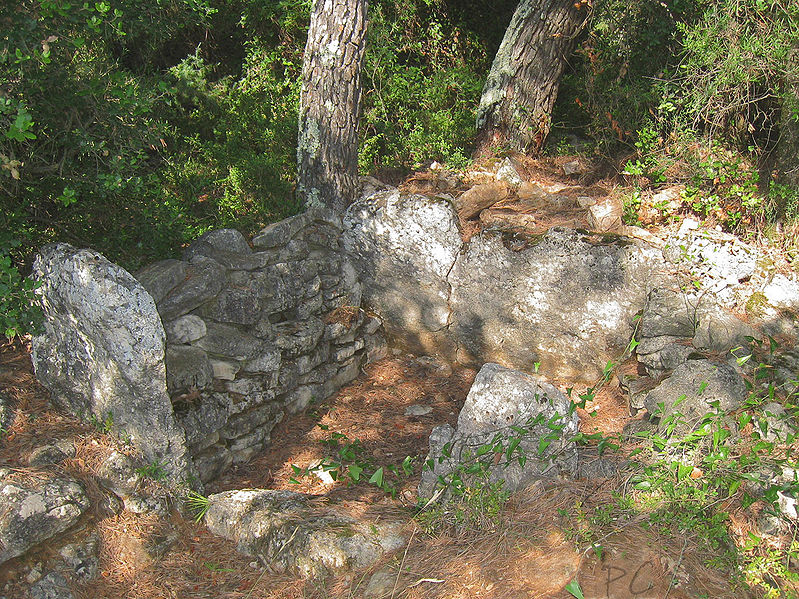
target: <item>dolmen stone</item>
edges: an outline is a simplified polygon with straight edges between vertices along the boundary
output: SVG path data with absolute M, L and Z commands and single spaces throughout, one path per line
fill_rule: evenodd
M 436 354 L 449 361 L 474 367 L 490 361 L 530 373 L 535 362 L 546 375 L 592 384 L 608 361 L 615 360 L 624 350 L 633 332 L 633 317 L 642 308 L 651 289 L 660 285 L 666 276 L 662 251 L 637 239 L 554 227 L 544 235 L 524 238 L 487 230 L 464 242 L 460 236 L 458 216 L 450 200 L 413 195 L 405 196 L 393 189 L 355 202 L 344 215 L 344 244 L 360 274 L 364 286 L 363 303 L 381 317 L 391 342 L 417 354 Z
M 209 496 L 209 505 L 204 517 L 209 532 L 236 542 L 239 550 L 246 555 L 256 557 L 273 571 L 295 573 L 308 577 L 314 577 L 328 573 L 368 567 L 386 554 L 400 549 L 407 542 L 400 522 L 393 523 L 388 520 L 360 521 L 327 508 L 323 510 L 313 507 L 308 496 L 287 491 L 255 489 L 229 491 Z
M 458 418 L 456 429 L 446 425 L 436 427 L 430 437 L 430 447 L 418 492 L 420 498 L 432 498 L 441 488 L 447 497 L 461 481 L 467 486 L 503 481 L 502 490 L 513 492 L 541 478 L 562 475 L 574 476 L 577 472 L 577 447 L 573 438 L 578 431 L 578 417 L 571 409 L 571 403 L 556 387 L 539 377 L 488 363 L 483 366 L 477 375 Z
M 703 359 L 688 361 L 676 368 L 671 375 L 648 393 L 644 401 L 644 406 L 651 417 L 659 419 L 658 429 L 662 432 L 668 430 L 674 435 L 682 436 L 696 429 L 702 422 L 706 414 L 718 412 L 723 415 L 742 406 L 746 397 L 746 386 L 740 373 L 731 365 Z
M 61 409 L 86 417 L 94 415 L 100 422 L 113 422 L 113 430 L 126 435 L 148 462 L 158 462 L 174 482 L 183 482 L 193 475 L 182 428 L 177 424 L 166 385 L 165 360 L 165 333 L 153 298 L 130 273 L 93 251 L 79 250 L 64 243 L 45 246 L 34 263 L 33 276 L 40 284 L 38 291 L 45 317 L 42 333 L 32 338 L 32 359 L 37 377 L 50 391 L 53 400 Z

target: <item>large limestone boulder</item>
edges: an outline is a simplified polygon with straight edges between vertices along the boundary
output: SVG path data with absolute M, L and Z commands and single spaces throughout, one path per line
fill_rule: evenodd
M 662 261 L 659 251 L 640 242 L 617 236 L 594 237 L 566 228 L 553 228 L 541 238 L 517 247 L 506 243 L 502 236 L 482 234 L 473 239 L 458 258 L 448 278 L 452 288 L 450 304 L 453 311 L 451 331 L 458 344 L 458 362 L 473 365 L 488 361 L 529 372 L 537 361 L 541 372 L 553 378 L 566 378 L 592 383 L 609 361 L 617 359 L 628 343 L 633 331 L 633 318 L 643 305 L 649 291 L 660 278 L 659 265 Z
M 578 466 L 576 443 L 571 440 L 578 430 L 578 419 L 576 413 L 570 413 L 570 402 L 557 388 L 538 377 L 490 363 L 484 365 L 477 375 L 458 418 L 456 429 L 448 425 L 436 427 L 430 436 L 430 450 L 419 487 L 419 497 L 430 498 L 442 487 L 441 482 L 452 483 L 453 473 L 467 485 L 480 484 L 481 478 L 472 474 L 471 467 L 479 462 L 483 463 L 486 476 L 481 482 L 496 483 L 504 480 L 503 489 L 512 492 L 539 478 L 561 474 L 576 475 Z M 483 449 L 491 445 L 490 452 Z
M 448 200 L 415 196 L 403 196 L 397 190 L 377 194 L 352 204 L 344 219 L 346 248 L 352 252 L 364 285 L 364 303 L 382 318 L 393 342 L 420 353 L 435 354 L 473 367 L 489 361 L 530 372 L 537 361 L 546 375 L 592 383 L 609 360 L 616 360 L 633 334 L 633 317 L 644 305 L 648 292 L 662 280 L 662 251 L 643 242 L 616 235 L 594 235 L 563 228 L 554 228 L 540 238 L 526 239 L 484 232 L 464 244 L 458 234 L 456 210 Z
M 449 273 L 462 246 L 456 212 L 448 201 L 417 195 L 403 196 L 395 188 L 353 203 L 344 217 L 344 243 L 364 284 L 363 302 L 377 310 L 383 321 L 387 334 L 396 343 L 407 346 L 412 351 L 423 354 L 441 352 L 454 356 L 455 346 L 447 328 L 451 322 Z
M 63 477 L 55 477 L 44 480 L 26 481 L 1 480 L 9 474 L 6 470 L 0 473 L 0 564 L 23 554 L 35 546 L 67 530 L 77 523 L 83 513 L 88 509 L 90 504 L 83 487 L 76 481 Z
M 84 417 L 92 414 L 100 420 L 113 422 L 113 429 L 131 440 L 148 462 L 159 462 L 174 482 L 187 480 L 193 473 L 186 451 L 183 429 L 176 423 L 166 385 L 165 362 L 165 332 L 152 297 L 132 275 L 94 251 L 77 249 L 67 244 L 45 246 L 35 261 L 33 276 L 41 285 L 38 290 L 45 316 L 43 333 L 32 338 L 32 358 L 37 377 L 50 391 L 53 401 L 61 408 Z
M 211 495 L 204 518 L 209 532 L 237 542 L 239 551 L 247 555 L 257 557 L 272 569 L 297 573 L 307 576 L 315 576 L 327 573 L 368 567 L 386 554 L 402 547 L 406 540 L 399 523 L 392 523 L 386 519 L 377 519 L 371 522 L 359 521 L 329 509 L 314 508 L 309 502 L 309 497 L 294 492 L 257 489 L 244 489 Z

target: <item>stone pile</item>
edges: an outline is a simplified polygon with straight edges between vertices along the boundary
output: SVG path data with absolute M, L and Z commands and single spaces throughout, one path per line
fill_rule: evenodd
M 138 446 L 148 461 L 161 463 L 176 482 L 196 475 L 203 483 L 216 477 L 233 463 L 247 461 L 266 447 L 273 427 L 287 414 L 302 410 L 313 400 L 322 400 L 356 377 L 364 363 L 386 355 L 380 320 L 360 310 L 361 287 L 357 274 L 339 243 L 341 224 L 334 215 L 310 211 L 269 226 L 252 240 L 252 249 L 240 232 L 230 229 L 209 232 L 186 248 L 182 260 L 166 260 L 150 265 L 132 276 L 95 253 L 61 244 L 44 249 L 36 265 L 45 298 L 46 332 L 34 339 L 34 363 L 38 376 L 54 393 L 56 400 L 73 413 L 92 414 L 101 422 L 109 421 Z

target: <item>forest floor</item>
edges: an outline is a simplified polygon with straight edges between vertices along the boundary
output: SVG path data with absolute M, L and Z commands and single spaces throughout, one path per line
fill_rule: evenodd
M 435 517 L 417 513 L 416 490 L 432 427 L 445 423 L 454 424 L 476 372 L 468 369 L 454 369 L 431 358 L 395 352 L 364 369 L 360 377 L 328 399 L 281 423 L 273 432 L 270 450 L 250 462 L 232 469 L 205 489 L 208 493 L 240 488 L 286 489 L 311 494 L 321 503 L 386 503 L 407 515 L 408 547 L 365 571 L 311 581 L 266 571 L 258 563 L 236 551 L 235 544 L 207 533 L 204 527 L 174 511 L 168 518 L 93 508 L 75 535 L 99 534 L 99 577 L 72 590 L 76 599 L 110 599 L 213 598 L 226 599 L 324 597 L 459 598 L 570 598 L 578 596 L 566 586 L 576 578 L 586 599 L 752 597 L 759 594 L 739 581 L 736 565 L 724 561 L 730 547 L 707 548 L 705 530 L 652 525 L 648 512 L 635 510 L 623 503 L 632 473 L 623 471 L 610 478 L 538 483 L 502 502 L 462 513 L 460 523 L 439 512 Z M 90 496 L 100 494 L 91 480 L 97 457 L 116 442 L 97 428 L 53 410 L 46 390 L 33 377 L 28 344 L 20 341 L 0 344 L 0 387 L 16 406 L 16 419 L 0 440 L 0 465 L 11 468 L 14 476 L 36 477 L 37 471 L 26 466 L 25 457 L 42 438 L 71 438 L 77 454 L 55 468 L 86 482 Z M 356 447 L 363 461 L 398 468 L 411 455 L 414 475 L 398 478 L 394 497 L 367 483 L 324 482 L 314 475 L 296 475 L 343 446 Z M 584 433 L 619 434 L 630 418 L 626 399 L 615 384 L 604 387 L 579 415 Z M 0 571 L 0 595 L 25 598 L 30 573 L 55 554 L 46 545 L 37 552 L 6 564 Z M 747 506 L 729 505 L 731 538 L 745 538 L 758 517 L 758 504 Z M 563 184 L 555 162 L 538 165 L 539 172 L 525 175 L 547 185 Z M 555 224 L 581 226 L 578 215 L 562 213 L 536 216 L 542 229 Z M 430 191 L 425 175 L 408 179 L 405 186 L 419 192 Z M 608 183 L 590 182 L 595 194 L 612 192 Z
M 270 451 L 250 463 L 231 470 L 208 487 L 208 493 L 237 488 L 276 488 L 314 494 L 322 503 L 390 504 L 407 513 L 410 542 L 403 554 L 392 556 L 367 571 L 313 581 L 263 571 L 257 563 L 237 552 L 233 543 L 209 534 L 204 527 L 174 512 L 168 519 L 124 511 L 114 515 L 96 508 L 75 536 L 99 531 L 100 577 L 72 590 L 76 599 L 245 598 L 350 597 L 465 598 L 573 598 L 564 587 L 577 576 L 586 598 L 669 597 L 746 597 L 745 589 L 731 589 L 727 573 L 705 566 L 709 556 L 699 550 L 696 533 L 662 534 L 644 527 L 646 517 L 634 517 L 624 522 L 592 522 L 587 515 L 614 501 L 627 482 L 625 473 L 611 479 L 563 481 L 535 485 L 512 498 L 497 514 L 473 512 L 469 526 L 438 526 L 433 520 L 414 519 L 419 468 L 400 485 L 395 499 L 369 484 L 325 483 L 310 475 L 294 485 L 292 464 L 304 467 L 323 457 L 334 432 L 362 445 L 364 453 L 376 463 L 400 465 L 405 456 L 416 456 L 417 465 L 424 459 L 431 427 L 446 422 L 454 425 L 475 371 L 438 369 L 437 363 L 399 354 L 368 366 L 360 378 L 330 398 L 276 428 Z M 0 449 L 0 462 L 24 477 L 37 475 L 24 465 L 24 457 L 43 438 L 71 438 L 78 453 L 59 468 L 91 487 L 95 457 L 116 442 L 93 427 L 57 412 L 50 405 L 48 393 L 34 378 L 26 343 L 5 344 L 0 349 L 2 388 L 17 404 L 17 416 Z M 627 419 L 620 394 L 600 393 L 590 409 L 603 417 L 581 414 L 584 431 L 616 432 Z M 55 551 L 47 546 L 23 560 L 10 561 L 0 573 L 0 591 L 7 597 L 24 597 L 30 569 L 48 561 Z M 365 592 L 376 571 L 392 582 L 372 596 Z M 600 537 L 606 554 L 601 561 L 581 540 Z M 405 416 L 406 408 L 419 405 L 433 408 L 426 416 Z

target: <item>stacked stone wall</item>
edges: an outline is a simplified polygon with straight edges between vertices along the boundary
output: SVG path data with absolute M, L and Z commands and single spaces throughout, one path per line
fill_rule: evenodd
M 185 429 L 187 446 L 203 482 L 212 479 L 233 463 L 244 462 L 260 452 L 269 441 L 271 430 L 285 415 L 303 410 L 311 401 L 324 399 L 356 377 L 366 360 L 382 357 L 386 349 L 380 330 L 381 322 L 360 310 L 361 286 L 353 267 L 339 246 L 340 222 L 332 215 L 313 211 L 270 225 L 252 240 L 252 249 L 240 232 L 230 229 L 210 231 L 184 250 L 183 260 L 164 260 L 146 267 L 135 275 L 153 297 L 166 331 L 166 366 L 167 388 L 179 423 Z

